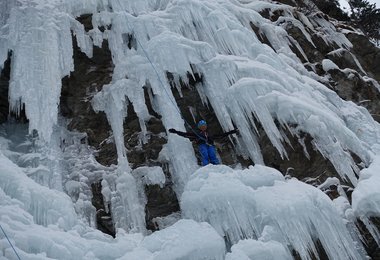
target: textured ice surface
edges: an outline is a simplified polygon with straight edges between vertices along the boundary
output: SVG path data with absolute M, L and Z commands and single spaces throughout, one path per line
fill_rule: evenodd
M 5 27 L 1 28 L 0 43 L 0 61 L 2 65 L 8 51 L 12 51 L 11 66 L 11 74 L 9 90 L 10 108 L 18 114 L 25 104 L 25 113 L 30 121 L 29 130 L 37 129 L 42 138 L 49 140 L 54 126 L 57 122 L 59 100 L 61 92 L 61 79 L 74 69 L 72 57 L 73 53 L 71 29 L 76 36 L 79 46 L 88 56 L 92 56 L 92 43 L 88 35 L 84 35 L 84 27 L 63 10 L 62 5 L 57 1 L 47 2 L 49 1 L 10 1 L 9 7 L 13 7 L 7 12 L 9 16 Z
M 138 184 L 135 178 L 133 177 L 127 164 L 125 163 L 119 165 L 115 172 L 111 172 L 103 176 L 104 178 L 102 182 L 102 192 L 106 204 L 110 203 L 110 211 L 111 211 L 115 228 L 121 228 L 129 232 L 137 232 L 146 233 L 145 214 L 145 207 L 146 201 L 143 186 Z
M 322 62 L 322 67 L 324 71 L 328 72 L 329 70 L 338 69 L 340 68 L 334 63 L 334 62 L 329 59 L 324 59 Z
M 360 176 L 358 185 L 352 194 L 352 206 L 354 211 L 357 216 L 380 216 L 380 191 L 379 187 L 380 183 L 380 156 L 376 156 L 370 167 L 364 169 L 360 172 Z M 380 147 L 377 146 L 378 151 L 380 152 Z
M 371 217 L 380 217 L 380 192 L 379 188 L 380 182 L 380 145 L 375 145 L 374 149 L 377 153 L 372 163 L 369 167 L 364 169 L 360 172 L 360 176 L 358 185 L 352 194 L 352 208 L 354 213 L 356 217 L 360 218 L 374 237 L 378 245 L 380 246 L 380 233 L 377 227 L 373 225 L 369 219 Z
M 176 212 L 164 217 L 157 217 L 152 220 L 154 224 L 155 224 L 158 229 L 163 229 L 174 224 L 176 222 L 181 218 L 181 216 L 180 212 Z
M 13 163 L 0 151 L 0 169 L 1 173 L 0 178 L 0 187 L 4 194 L 20 202 L 19 206 L 25 211 L 30 213 L 33 218 L 34 222 L 40 225 L 47 226 L 51 224 L 59 224 L 61 228 L 67 230 L 73 227 L 77 221 L 77 217 L 70 199 L 67 195 L 61 192 L 47 188 L 36 183 L 25 174 L 18 166 Z
M 268 241 L 264 242 L 250 239 L 240 241 L 235 245 L 231 249 L 231 253 L 226 254 L 226 260 L 253 260 L 257 259 L 264 260 L 289 260 L 293 259 L 292 255 L 286 247 L 280 243 L 276 241 Z
M 36 224 L 35 217 L 24 210 L 24 206 L 22 202 L 5 194 L 0 188 L 0 221 L 2 226 L 22 259 L 44 259 L 62 259 L 66 260 L 77 259 L 115 259 L 123 255 L 134 248 L 142 238 L 141 234 L 131 235 L 121 234 L 115 239 L 100 232 L 89 228 L 84 225 L 78 225 L 66 232 L 61 228 L 59 224 L 46 226 Z M 18 259 L 2 233 L 0 235 L 0 259 L 2 255 L 7 259 Z M 39 198 L 35 198 L 36 204 L 45 202 Z M 66 205 L 56 205 L 63 208 Z M 65 217 L 64 212 L 61 217 Z
M 144 166 L 142 167 L 137 168 L 131 173 L 139 179 L 141 178 L 143 184 L 146 185 L 158 185 L 162 188 L 165 183 L 166 179 L 165 175 L 161 167 L 157 166 L 151 167 Z
M 123 256 L 120 260 L 138 260 L 143 259 L 166 260 L 173 260 L 177 259 L 190 260 L 196 260 L 200 259 L 211 260 L 223 260 L 225 255 L 225 245 L 223 240 L 213 228 L 207 223 L 198 223 L 192 220 L 180 220 L 173 225 L 163 230 L 154 233 L 144 238 L 139 246 L 134 251 Z
M 316 254 L 315 240 L 319 240 L 330 259 L 358 259 L 362 257 L 355 247 L 355 243 L 345 225 L 343 220 L 329 198 L 321 191 L 311 186 L 293 179 L 285 181 L 280 173 L 272 169 L 261 166 L 257 166 L 244 170 L 233 170 L 226 166 L 210 166 L 202 168 L 193 174 L 189 182 L 186 186 L 181 201 L 182 217 L 201 221 L 205 221 L 211 224 L 219 233 L 233 243 L 237 242 L 241 239 L 261 237 L 267 225 L 274 227 L 278 242 L 289 245 L 297 251 L 302 259 L 311 259 L 311 253 Z M 259 182 L 260 186 L 255 185 Z

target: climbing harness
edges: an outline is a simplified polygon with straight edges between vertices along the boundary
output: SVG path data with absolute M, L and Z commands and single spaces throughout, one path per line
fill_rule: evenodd
M 186 124 L 196 136 L 207 143 L 207 140 L 198 134 L 188 122 L 184 117 L 181 112 L 177 106 L 177 104 L 172 100 L 171 96 L 168 92 L 157 70 L 149 56 L 147 52 L 137 37 L 135 37 L 136 41 L 141 48 L 144 54 L 151 65 L 155 73 L 156 74 L 160 84 L 163 89 L 171 102 L 174 106 L 178 112 L 179 114 Z M 133 30 L 130 25 L 127 15 L 124 17 L 126 17 L 128 29 L 132 32 L 133 32 Z
M 0 223 L 0 228 L 5 236 L 5 237 L 15 253 L 19 260 L 21 260 L 21 259 L 17 252 L 12 244 L 5 231 L 1 225 Z

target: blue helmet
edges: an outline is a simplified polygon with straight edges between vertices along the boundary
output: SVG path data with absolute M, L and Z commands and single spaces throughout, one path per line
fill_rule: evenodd
M 202 126 L 207 126 L 207 124 L 205 120 L 200 120 L 197 125 L 198 128 Z

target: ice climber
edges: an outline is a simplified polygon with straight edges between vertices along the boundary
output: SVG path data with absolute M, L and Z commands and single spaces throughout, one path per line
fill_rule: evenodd
M 192 141 L 196 141 L 199 147 L 199 151 L 201 155 L 202 167 L 210 163 L 213 164 L 219 164 L 219 161 L 216 155 L 216 152 L 214 144 L 214 139 L 220 139 L 227 136 L 238 132 L 238 128 L 233 130 L 222 134 L 216 135 L 209 135 L 207 128 L 207 124 L 205 120 L 200 120 L 197 125 L 199 131 L 195 132 L 184 132 L 178 131 L 172 128 L 168 130 L 169 132 L 188 138 Z

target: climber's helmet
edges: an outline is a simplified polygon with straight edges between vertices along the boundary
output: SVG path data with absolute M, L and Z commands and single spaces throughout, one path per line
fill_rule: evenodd
M 207 124 L 205 120 L 200 120 L 197 125 L 197 126 L 200 130 L 205 131 L 207 128 Z

